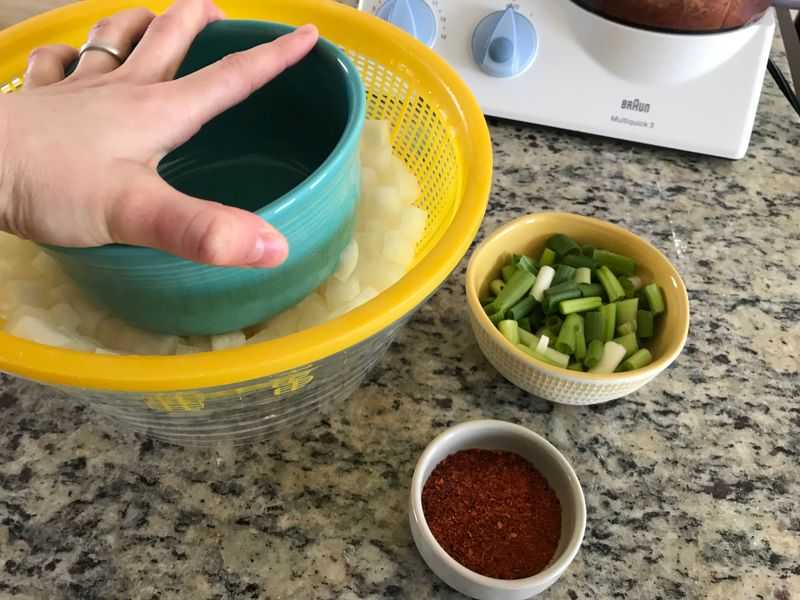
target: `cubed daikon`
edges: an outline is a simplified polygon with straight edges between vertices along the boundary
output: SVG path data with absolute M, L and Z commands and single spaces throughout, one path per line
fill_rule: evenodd
M 215 351 L 238 348 L 244 345 L 246 341 L 245 335 L 242 332 L 238 331 L 236 332 L 212 336 L 211 337 L 211 348 Z
M 398 264 L 406 269 L 413 261 L 415 253 L 415 243 L 404 235 L 399 231 L 388 231 L 384 239 L 383 258 Z
M 341 255 L 339 265 L 333 276 L 340 281 L 346 281 L 357 267 L 359 255 L 359 248 L 357 240 L 353 239 L 347 245 Z

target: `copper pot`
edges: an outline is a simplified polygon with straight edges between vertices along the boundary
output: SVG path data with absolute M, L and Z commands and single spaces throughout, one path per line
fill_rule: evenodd
M 616 21 L 633 26 L 664 31 L 701 33 L 724 31 L 743 27 L 762 17 L 771 6 L 778 6 L 800 9 L 800 0 L 573 0 L 578 4 L 591 11 Z

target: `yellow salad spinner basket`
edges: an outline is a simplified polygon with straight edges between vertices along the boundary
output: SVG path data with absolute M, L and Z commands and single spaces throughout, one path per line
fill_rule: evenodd
M 371 367 L 383 356 L 399 327 L 443 283 L 465 255 L 480 226 L 489 197 L 492 172 L 491 142 L 484 117 L 470 90 L 438 55 L 400 30 L 372 16 L 329 0 L 221 0 L 218 4 L 229 18 L 266 20 L 296 25 L 315 22 L 323 36 L 347 50 L 360 72 L 368 94 L 368 118 L 389 120 L 393 127 L 393 148 L 418 178 L 422 192 L 417 204 L 428 211 L 428 224 L 413 267 L 402 280 L 369 303 L 333 321 L 289 337 L 228 351 L 171 357 L 103 356 L 47 347 L 0 333 L 0 371 L 53 386 L 85 401 L 126 428 L 180 445 L 209 445 L 219 441 L 240 442 L 270 435 L 321 411 L 322 406 L 351 397 Z M 162 13 L 171 3 L 167 0 L 89 0 L 42 15 L 0 33 L 0 81 L 10 81 L 2 90 L 8 94 L 21 85 L 15 76 L 24 71 L 29 52 L 35 47 L 59 42 L 79 46 L 97 20 L 126 8 L 143 5 Z

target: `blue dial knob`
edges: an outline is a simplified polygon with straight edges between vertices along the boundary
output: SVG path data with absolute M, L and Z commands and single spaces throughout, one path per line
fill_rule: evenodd
M 386 0 L 377 11 L 377 16 L 401 28 L 430 47 L 434 45 L 437 34 L 437 20 L 434 11 L 425 0 Z
M 474 32 L 472 42 L 473 55 L 476 62 L 484 72 L 494 77 L 512 77 L 525 71 L 534 61 L 538 48 L 538 36 L 535 28 L 530 20 L 511 6 L 506 9 L 490 14 L 479 23 Z

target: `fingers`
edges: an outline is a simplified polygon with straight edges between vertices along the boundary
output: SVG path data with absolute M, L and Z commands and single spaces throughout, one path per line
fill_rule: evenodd
M 99 22 L 91 31 L 88 37 L 88 41 L 108 45 L 122 52 L 123 56 L 127 56 L 141 39 L 154 17 L 153 13 L 145 9 L 131 9 L 116 14 Z M 118 68 L 121 64 L 114 56 L 102 51 L 90 51 L 84 53 L 74 73 L 69 79 L 79 79 L 108 73 Z
M 196 129 L 229 108 L 241 102 L 285 70 L 298 62 L 308 54 L 318 40 L 318 32 L 314 26 L 307 25 L 274 41 L 243 52 L 232 54 L 214 64 L 180 79 L 163 84 L 165 91 L 165 100 L 174 112 L 176 120 L 189 118 L 189 127 Z
M 255 214 L 219 204 L 189 197 L 175 190 L 154 174 L 147 172 L 134 179 L 127 188 L 129 192 L 107 207 L 107 224 L 111 238 L 115 243 L 152 247 L 195 262 L 212 265 L 273 268 L 283 263 L 288 255 L 288 244 L 280 233 Z
M 178 0 L 168 11 L 154 20 L 141 41 L 126 63 L 125 71 L 137 81 L 145 83 L 155 83 L 173 79 L 196 36 L 210 23 L 222 18 L 222 12 L 209 0 Z
M 69 46 L 63 45 L 53 45 L 36 49 L 30 54 L 27 70 L 25 76 L 25 89 L 33 89 L 57 83 L 65 78 L 65 70 L 78 56 L 77 50 Z

